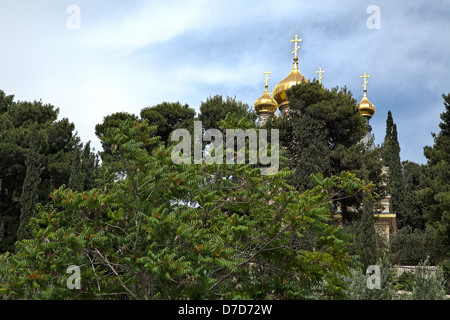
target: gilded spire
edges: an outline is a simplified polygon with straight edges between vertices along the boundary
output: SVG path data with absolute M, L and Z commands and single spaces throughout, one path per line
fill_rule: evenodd
M 265 77 L 264 84 L 265 82 L 265 90 L 263 94 L 260 98 L 255 101 L 254 107 L 260 118 L 260 123 L 265 122 L 268 116 L 272 116 L 274 115 L 276 111 L 278 106 L 276 101 L 271 97 L 268 91 L 268 82 L 270 78 L 269 75 L 272 72 L 269 72 L 267 68 L 266 71 L 262 74 L 266 76 Z M 263 119 L 265 121 L 261 121 Z
M 273 96 L 279 105 L 279 108 L 282 113 L 288 109 L 288 103 L 287 98 L 285 92 L 287 90 L 294 85 L 301 83 L 308 82 L 308 80 L 304 78 L 301 74 L 299 70 L 298 63 L 298 51 L 300 48 L 299 44 L 304 40 L 298 38 L 298 34 L 296 34 L 294 39 L 291 39 L 290 42 L 295 44 L 294 51 L 291 52 L 294 56 L 294 62 L 293 67 L 289 75 L 276 86 L 273 91 Z

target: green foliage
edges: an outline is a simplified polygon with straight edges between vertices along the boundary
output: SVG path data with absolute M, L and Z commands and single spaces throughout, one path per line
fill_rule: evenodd
M 449 293 L 450 295 L 450 259 L 448 258 L 447 258 L 440 261 L 439 265 L 442 269 L 445 280 L 445 290 L 448 296 Z
M 383 146 L 383 160 L 384 164 L 387 168 L 388 175 L 387 184 L 387 192 L 391 195 L 393 210 L 396 213 L 398 221 L 398 226 L 401 228 L 404 224 L 405 216 L 406 214 L 404 204 L 404 180 L 402 172 L 402 167 L 400 157 L 400 146 L 398 140 L 396 125 L 393 120 L 392 114 L 389 110 L 386 122 L 386 133 Z
M 287 92 L 290 108 L 288 117 L 282 117 L 274 125 L 280 129 L 280 140 L 283 147 L 289 152 L 290 168 L 295 171 L 289 183 L 301 192 L 314 187 L 309 178 L 311 174 L 321 173 L 326 177 L 337 175 L 343 171 L 348 171 L 367 181 L 371 181 L 374 185 L 373 192 L 381 195 L 383 191 L 381 183 L 381 164 L 378 149 L 369 150 L 361 141 L 367 130 L 366 123 L 356 108 L 356 102 L 349 91 L 345 88 L 341 89 L 335 88 L 329 90 L 315 82 L 300 84 L 292 87 Z M 341 197 L 341 201 L 335 203 L 340 209 L 345 220 L 350 220 L 355 208 L 359 208 L 364 198 L 360 195 L 356 197 L 347 198 Z
M 80 151 L 77 147 L 74 151 L 73 155 L 71 172 L 69 180 L 68 185 L 69 188 L 75 191 L 83 191 L 83 180 L 81 170 L 81 166 Z
M 30 145 L 25 163 L 26 167 L 26 176 L 23 184 L 23 188 L 20 201 L 21 211 L 19 229 L 18 227 L 17 236 L 18 240 L 29 238 L 31 235 L 28 225 L 30 218 L 36 216 L 36 209 L 35 207 L 39 200 L 39 195 L 38 193 L 41 180 L 40 176 L 42 172 L 43 168 L 41 168 L 39 150 L 40 152 L 40 146 L 37 125 L 34 125 L 31 130 Z
M 261 176 L 259 168 L 251 165 L 175 165 L 170 158 L 170 150 L 162 146 L 149 150 L 159 139 L 153 137 L 154 128 L 143 122 L 124 121 L 104 139 L 106 144 L 117 146 L 124 172 L 123 177 L 118 177 L 112 166 L 102 171 L 101 187 L 81 192 L 75 192 L 63 186 L 52 193 L 53 204 L 40 206 L 38 217 L 31 219 L 32 239 L 17 242 L 17 254 L 0 256 L 0 275 L 5 298 L 14 299 L 287 299 L 312 297 L 339 298 L 343 296 L 342 275 L 347 274 L 349 258 L 347 249 L 352 237 L 331 223 L 330 202 L 336 195 L 334 190 L 346 190 L 349 196 L 367 188 L 355 175 L 344 172 L 337 176 L 326 178 L 312 176 L 317 186 L 301 194 L 283 181 L 292 173 L 284 169 L 271 176 Z M 81 266 L 81 290 L 71 290 L 66 287 L 67 269 L 71 265 Z
M 417 229 L 413 230 L 410 226 L 405 226 L 394 234 L 390 240 L 390 248 L 393 263 L 401 265 L 417 265 L 428 257 L 434 263 L 436 263 L 442 259 L 442 254 L 443 250 L 438 240 L 432 230 L 428 228 L 424 230 Z
M 423 204 L 426 217 L 429 224 L 440 238 L 446 247 L 450 249 L 450 154 L 450 125 L 449 121 L 450 115 L 450 94 L 443 95 L 445 110 L 441 115 L 440 131 L 439 134 L 433 134 L 434 140 L 433 148 L 428 146 L 424 148 L 424 154 L 428 161 L 424 171 L 422 188 L 418 193 Z
M 90 147 L 90 141 L 83 148 L 81 146 L 75 149 L 73 153 L 71 172 L 68 184 L 69 188 L 75 191 L 81 192 L 82 191 L 91 189 L 95 186 L 95 182 L 98 177 L 99 167 L 98 160 L 97 156 L 92 153 Z
M 421 200 L 419 193 L 422 187 L 423 181 L 423 174 L 424 166 L 410 161 L 406 161 L 402 162 L 404 182 L 404 199 L 400 214 L 397 218 L 397 224 L 400 229 L 407 226 L 413 229 L 425 230 L 426 220 L 424 210 L 424 205 Z
M 351 268 L 351 274 L 345 278 L 345 282 L 348 284 L 345 293 L 346 298 L 350 300 L 390 300 L 395 299 L 394 279 L 394 269 L 387 256 L 388 255 L 383 255 L 377 259 L 376 264 L 380 269 L 380 289 L 368 287 L 368 281 L 370 281 L 370 274 L 366 273 L 367 268 L 356 265 Z
M 224 98 L 220 95 L 214 95 L 216 96 L 207 98 L 206 102 L 201 102 L 200 109 L 199 120 L 202 121 L 203 127 L 205 129 L 219 129 L 218 123 L 220 120 L 225 119 L 228 114 L 236 116 L 238 118 L 245 118 L 250 121 L 255 122 L 257 118 L 257 115 L 253 108 L 247 104 L 243 103 L 235 98 L 227 97 L 224 101 Z
M 359 257 L 359 261 L 365 270 L 370 265 L 374 265 L 377 260 L 377 238 L 374 225 L 375 220 L 374 216 L 375 208 L 373 199 L 365 199 L 360 217 L 360 218 L 354 220 L 349 228 L 351 233 L 355 234 L 355 238 L 352 244 L 350 251 L 352 254 Z
M 107 143 L 105 139 L 110 134 L 110 130 L 118 128 L 121 124 L 123 122 L 127 120 L 138 121 L 138 116 L 125 112 L 118 112 L 113 114 L 105 116 L 102 123 L 95 125 L 95 132 L 96 136 L 100 139 L 103 150 L 100 154 L 100 156 L 103 162 L 113 162 L 117 160 L 118 155 L 116 152 L 116 157 L 112 156 L 113 151 L 116 147 Z
M 412 291 L 414 287 L 414 274 L 411 272 L 403 272 L 398 278 L 394 280 L 394 286 L 396 290 L 401 291 Z
M 411 297 L 412 300 L 443 300 L 445 297 L 444 281 L 445 282 L 443 273 L 442 268 L 438 267 L 434 273 L 430 272 L 427 267 L 429 266 L 429 260 L 427 259 L 421 263 L 420 263 L 415 271 L 414 278 L 414 285 Z
M 156 135 L 161 137 L 161 141 L 167 145 L 171 131 L 178 129 L 188 129 L 191 133 L 193 130 L 193 123 L 195 115 L 195 110 L 189 107 L 187 104 L 183 105 L 178 102 L 174 103 L 164 102 L 155 106 L 142 109 L 140 115 L 142 120 L 147 120 L 150 125 L 157 126 Z
M 59 109 L 49 104 L 45 104 L 40 101 L 29 102 L 25 101 L 14 102 L 14 96 L 6 96 L 4 92 L 0 90 L 0 241 L 0 252 L 14 251 L 14 243 L 17 239 L 17 233 L 21 220 L 23 221 L 20 234 L 24 229 L 28 218 L 32 213 L 36 201 L 48 203 L 48 194 L 53 190 L 68 182 L 70 174 L 72 155 L 73 150 L 79 143 L 79 139 L 74 133 L 74 125 L 65 118 L 58 120 Z M 43 170 L 38 174 L 37 162 Z M 33 139 L 35 139 L 35 144 L 31 146 Z M 32 187 L 38 185 L 38 189 Z M 28 156 L 30 161 L 26 162 Z M 39 176 L 40 184 L 37 178 Z

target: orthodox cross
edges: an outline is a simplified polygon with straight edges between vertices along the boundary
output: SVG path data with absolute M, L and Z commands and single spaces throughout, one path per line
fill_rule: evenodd
M 291 39 L 290 41 L 291 43 L 294 42 L 295 44 L 295 48 L 293 52 L 291 53 L 294 54 L 294 57 L 297 58 L 297 53 L 300 48 L 300 46 L 298 46 L 298 42 L 299 43 L 303 41 L 302 39 L 298 39 L 298 35 L 295 35 L 295 39 Z
M 268 80 L 270 79 L 269 74 L 273 74 L 272 73 L 271 71 L 270 73 L 266 67 L 266 72 L 263 72 L 264 76 L 265 74 L 265 79 L 264 83 L 265 81 L 265 86 L 268 87 Z
M 364 84 L 362 86 L 364 89 L 364 91 L 367 91 L 367 85 L 368 83 L 367 78 L 370 78 L 370 76 L 365 73 L 367 72 L 364 72 L 364 75 L 359 77 L 364 78 Z
M 325 70 L 324 72 L 320 66 L 319 71 L 316 71 L 317 74 L 319 74 L 319 82 L 321 85 L 321 81 L 323 78 L 322 73 L 325 73 Z

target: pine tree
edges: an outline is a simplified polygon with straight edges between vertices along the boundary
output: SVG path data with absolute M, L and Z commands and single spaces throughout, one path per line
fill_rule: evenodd
M 185 104 L 183 105 L 179 102 L 174 103 L 165 102 L 153 106 L 142 109 L 140 113 L 141 120 L 147 120 L 150 126 L 157 126 L 156 135 L 161 137 L 161 140 L 167 147 L 170 135 L 172 131 L 179 128 L 193 131 L 193 121 L 196 113 L 194 109 L 189 107 L 189 105 Z
M 290 163 L 287 165 L 295 172 L 289 183 L 301 192 L 312 187 L 311 175 L 319 173 L 326 177 L 337 176 L 344 170 L 355 174 L 361 179 L 366 179 L 375 185 L 374 191 L 381 194 L 381 163 L 378 158 L 378 150 L 369 150 L 360 142 L 367 131 L 366 121 L 356 108 L 356 101 L 345 87 L 341 89 L 337 88 L 328 89 L 315 82 L 295 85 L 286 92 L 289 102 L 289 112 L 287 117 L 281 117 L 273 125 L 280 130 L 280 142 L 282 147 L 288 151 Z M 340 200 L 335 206 L 339 205 L 344 220 L 350 220 L 356 208 L 361 206 L 363 198 L 359 196 Z
M 31 217 L 35 217 L 37 212 L 36 208 L 39 198 L 39 186 L 41 182 L 40 176 L 42 171 L 39 152 L 41 148 L 40 149 L 39 133 L 37 129 L 37 124 L 34 124 L 30 132 L 30 145 L 25 163 L 26 165 L 26 176 L 23 184 L 23 188 L 20 200 L 21 209 L 20 222 L 17 234 L 18 240 L 26 239 L 30 237 L 31 233 L 28 226 Z
M 427 163 L 423 171 L 423 184 L 422 188 L 419 192 L 420 198 L 424 206 L 425 214 L 429 224 L 441 239 L 444 245 L 450 248 L 450 154 L 450 94 L 443 95 L 445 110 L 441 115 L 440 131 L 439 134 L 433 134 L 434 144 L 432 147 L 426 146 L 424 149 L 424 154 L 427 159 Z
M 14 244 L 17 240 L 18 227 L 20 223 L 21 209 L 21 197 L 24 187 L 24 181 L 27 175 L 27 167 L 26 162 L 30 148 L 30 130 L 33 123 L 38 126 L 37 130 L 40 134 L 40 161 L 43 169 L 40 175 L 41 182 L 38 188 L 39 202 L 45 203 L 49 201 L 48 193 L 64 184 L 67 185 L 70 175 L 73 148 L 79 144 L 79 138 L 74 132 L 74 125 L 66 118 L 58 120 L 59 109 L 51 105 L 36 101 L 31 102 L 23 101 L 17 102 L 13 101 L 13 96 L 6 96 L 0 89 L 0 206 L 0 252 L 14 252 Z
M 235 98 L 228 97 L 225 99 L 220 95 L 216 95 L 213 97 L 209 97 L 206 101 L 201 103 L 200 108 L 199 120 L 202 121 L 202 126 L 206 129 L 218 128 L 218 121 L 225 119 L 228 114 L 232 114 L 240 118 L 245 118 L 248 120 L 255 122 L 257 117 L 255 110 L 247 104 L 240 101 Z

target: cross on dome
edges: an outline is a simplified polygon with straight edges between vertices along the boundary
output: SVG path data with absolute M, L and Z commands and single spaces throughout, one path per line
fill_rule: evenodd
M 293 52 L 291 53 L 294 54 L 294 57 L 297 58 L 297 53 L 300 48 L 300 46 L 298 46 L 298 42 L 299 43 L 303 41 L 303 39 L 298 39 L 298 34 L 296 34 L 295 37 L 295 39 L 291 39 L 290 41 L 291 43 L 294 42 L 295 44 L 295 48 Z
M 319 79 L 318 79 L 320 84 L 321 84 L 321 80 L 323 79 L 322 73 L 325 73 L 325 71 L 323 71 L 321 67 L 320 67 L 318 71 L 314 72 L 317 74 L 319 74 Z
M 266 71 L 262 73 L 265 75 L 265 79 L 264 83 L 265 81 L 265 86 L 268 87 L 268 80 L 270 79 L 269 74 L 273 74 L 272 73 L 271 71 L 270 73 L 266 67 Z
M 365 92 L 367 91 L 367 85 L 368 83 L 367 78 L 370 78 L 370 76 L 366 74 L 366 73 L 365 71 L 363 76 L 360 76 L 360 78 L 364 78 L 364 82 L 362 86 L 363 87 Z

